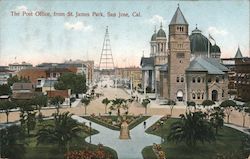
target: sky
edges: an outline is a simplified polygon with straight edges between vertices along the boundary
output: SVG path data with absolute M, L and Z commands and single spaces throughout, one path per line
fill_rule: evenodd
M 181 10 L 189 24 L 189 35 L 195 28 L 196 24 L 206 37 L 209 32 L 216 41 L 216 44 L 221 47 L 222 57 L 234 57 L 239 45 L 243 56 L 249 56 L 249 50 L 250 44 L 249 40 L 250 30 L 249 0 L 211 1 L 180 1 L 176 0 L 168 1 L 160 1 L 146 0 L 142 1 L 122 0 L 101 0 L 97 1 L 89 0 L 82 1 L 78 0 L 73 1 L 71 0 L 11 0 L 13 1 L 2 0 L 0 3 L 1 8 L 0 13 L 0 65 L 7 65 L 10 63 L 26 61 L 35 65 L 44 62 L 61 62 L 71 59 L 94 60 L 96 66 L 99 64 L 105 32 L 106 26 L 110 27 L 109 28 L 111 47 L 115 65 L 121 67 L 136 66 L 140 66 L 140 59 L 143 55 L 148 57 L 150 53 L 150 40 L 155 28 L 159 29 L 161 21 L 163 24 L 163 28 L 168 36 L 168 26 L 179 4 Z M 118 15 L 119 12 L 128 13 L 129 17 L 107 17 L 108 12 L 116 13 Z M 91 14 L 89 16 L 83 16 L 79 17 L 71 16 L 67 16 L 68 12 L 72 12 L 74 16 L 78 12 Z M 35 15 L 36 12 L 49 12 L 52 16 L 43 16 Z M 92 15 L 93 12 L 102 12 L 104 16 L 98 17 Z M 65 13 L 66 16 L 54 16 L 54 12 L 59 13 Z M 32 16 L 24 16 L 21 14 L 32 12 Z M 132 16 L 132 12 L 140 13 L 140 16 Z M 20 13 L 20 16 L 12 15 L 13 12 Z

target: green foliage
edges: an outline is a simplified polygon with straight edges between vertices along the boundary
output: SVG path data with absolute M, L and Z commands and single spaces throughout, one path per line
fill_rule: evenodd
M 248 113 L 249 116 L 250 114 L 250 102 L 246 103 L 242 104 L 244 105 L 237 105 L 236 108 L 239 112 L 241 112 L 243 119 L 243 121 L 242 126 L 245 127 L 245 119 Z
M 201 105 L 205 106 L 203 107 L 208 107 L 214 105 L 216 103 L 214 101 L 210 100 L 204 100 Z
M 168 135 L 168 141 L 174 142 L 178 144 L 178 143 L 183 142 L 188 146 L 194 147 L 197 143 L 198 142 L 204 143 L 207 142 L 215 141 L 215 136 L 212 128 L 210 124 L 206 119 L 206 115 L 202 112 L 191 112 L 184 114 L 180 114 L 181 120 L 176 122 L 172 123 L 170 127 L 170 131 Z
M 0 86 L 0 96 L 5 95 L 11 95 L 12 93 L 12 91 L 9 85 L 5 84 L 1 85 Z
M 65 100 L 62 96 L 56 96 L 51 98 L 50 99 L 50 104 L 56 106 L 57 113 L 59 113 L 59 110 L 61 103 L 62 105 Z
M 87 107 L 90 103 L 91 99 L 88 97 L 83 97 L 85 98 L 81 99 L 81 103 L 83 103 L 85 108 L 85 116 L 87 113 Z
M 40 95 L 36 95 L 32 100 L 32 102 L 36 107 L 36 108 L 39 112 L 39 114 L 42 107 L 46 107 L 48 103 L 48 97 L 42 94 L 38 94 Z
M 220 108 L 221 106 L 224 110 L 227 116 L 227 123 L 229 123 L 229 119 L 230 115 L 234 108 L 236 108 L 237 105 L 236 104 L 233 100 L 227 100 L 223 101 L 220 105 Z
M 170 99 L 169 101 L 168 99 L 167 105 L 169 105 L 171 113 L 170 111 L 170 114 L 172 117 L 172 112 L 174 107 L 176 104 L 176 102 L 175 101 Z
M 7 124 L 9 121 L 8 117 L 11 109 L 12 109 L 16 108 L 16 104 L 14 102 L 8 101 L 0 101 L 0 110 L 3 110 L 5 112 L 6 116 L 6 120 Z
M 195 110 L 196 108 L 196 103 L 193 101 L 187 101 L 187 107 L 190 108 L 190 107 L 194 107 Z
M 142 104 L 145 109 L 145 114 L 147 114 L 147 106 L 150 102 L 151 101 L 147 98 L 145 99 L 143 99 Z
M 24 157 L 25 151 L 25 147 L 23 143 L 24 138 L 24 134 L 20 126 L 14 125 L 0 130 L 0 154 L 1 152 L 0 156 L 4 158 L 17 159 L 23 159 Z
M 81 124 L 78 123 L 70 117 L 73 115 L 68 112 L 65 112 L 61 114 L 54 114 L 54 125 L 50 124 L 43 125 L 43 127 L 38 131 L 37 136 L 37 145 L 42 144 L 48 143 L 51 144 L 57 144 L 60 149 L 60 150 L 65 151 L 72 139 L 77 138 L 79 137 L 78 133 L 82 131 L 83 131 Z
M 218 134 L 218 129 L 223 127 L 224 123 L 224 119 L 225 115 L 223 110 L 219 107 L 214 107 L 214 109 L 213 109 L 211 114 L 210 115 L 211 119 L 210 117 L 210 121 L 212 125 L 216 130 L 216 134 Z
M 67 89 L 71 89 L 72 93 L 78 95 L 80 93 L 86 93 L 87 89 L 86 84 L 86 79 L 85 75 L 77 75 L 73 73 L 64 73 L 63 75 L 58 78 L 58 83 L 57 83 L 54 85 L 55 89 L 63 90 Z
M 15 83 L 18 82 L 30 82 L 30 80 L 26 78 L 21 76 L 19 79 L 17 75 L 16 75 L 12 77 L 9 77 L 7 80 L 8 85 L 11 86 Z
M 127 100 L 122 98 L 116 98 L 111 101 L 112 105 L 111 104 L 110 110 L 117 110 L 117 113 L 119 117 L 120 115 L 120 110 L 121 108 L 125 109 L 129 108 L 127 106 Z
M 108 98 L 104 98 L 102 101 L 102 102 L 105 106 L 105 115 L 107 112 L 107 107 L 110 102 L 111 102 Z

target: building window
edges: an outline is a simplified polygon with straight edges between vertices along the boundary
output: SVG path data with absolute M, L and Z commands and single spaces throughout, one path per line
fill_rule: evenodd
M 184 77 L 181 77 L 181 82 L 184 82 Z
M 204 99 L 204 93 L 202 93 L 202 99 Z
M 224 97 L 224 90 L 222 88 L 222 97 Z
M 197 93 L 197 99 L 200 99 L 200 93 Z
M 211 83 L 211 78 L 208 78 L 208 83 Z
M 216 76 L 216 83 L 219 83 L 219 78 L 220 77 Z
M 176 81 L 179 82 L 179 77 L 177 77 Z
M 195 99 L 195 93 L 192 93 L 192 99 Z
M 193 77 L 192 80 L 193 83 L 197 82 L 195 81 L 195 77 Z
M 201 82 L 201 78 L 199 76 L 197 79 L 198 84 L 199 83 Z
M 178 58 L 184 58 L 185 57 L 184 53 L 177 53 L 176 56 Z

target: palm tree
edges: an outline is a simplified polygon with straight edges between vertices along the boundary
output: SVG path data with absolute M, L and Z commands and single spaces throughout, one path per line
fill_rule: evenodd
M 227 100 L 223 101 L 220 105 L 220 107 L 222 107 L 225 112 L 227 116 L 227 123 L 229 123 L 229 118 L 231 114 L 231 112 L 232 112 L 234 107 L 236 107 L 236 103 L 232 100 Z
M 147 107 L 150 102 L 151 101 L 147 98 L 145 99 L 143 99 L 142 104 L 145 109 L 145 114 L 147 114 Z
M 117 113 L 119 117 L 120 115 L 120 110 L 121 108 L 126 109 L 126 103 L 125 105 L 126 101 L 126 100 L 122 98 L 116 98 L 111 101 L 112 103 L 112 104 L 110 108 L 112 110 L 117 110 Z
M 24 138 L 24 134 L 20 126 L 14 125 L 11 126 L 0 130 L 0 150 L 0 157 L 6 158 L 17 159 L 23 159 L 24 157 L 25 151 Z
M 187 106 L 190 112 L 190 107 L 194 107 L 194 110 L 196 110 L 196 103 L 193 101 L 187 101 Z
M 216 130 L 216 134 L 218 134 L 218 129 L 223 127 L 224 123 L 224 119 L 225 115 L 224 111 L 219 107 L 214 107 L 214 109 L 213 109 L 211 114 L 210 115 L 211 119 L 210 117 L 210 121 L 213 126 Z
M 10 115 L 11 109 L 17 108 L 16 107 L 16 106 L 14 102 L 10 101 L 1 101 L 0 104 L 0 110 L 3 110 L 5 112 L 6 116 L 6 122 L 9 123 L 9 113 Z
M 59 112 L 59 110 L 61 103 L 62 105 L 65 100 L 64 97 L 60 96 L 54 96 L 56 97 L 52 97 L 50 100 L 50 104 L 54 105 L 55 107 L 56 105 L 57 115 Z
M 110 102 L 111 102 L 108 98 L 104 98 L 102 101 L 102 102 L 105 106 L 105 114 L 107 114 L 107 107 Z
M 69 112 L 65 112 L 61 114 L 54 114 L 54 124 L 48 124 L 43 126 L 43 128 L 38 131 L 37 136 L 37 145 L 45 143 L 56 144 L 57 144 L 59 148 L 63 151 L 65 151 L 69 152 L 69 145 L 73 138 L 78 138 L 79 136 L 79 131 L 80 133 L 83 129 L 81 125 L 71 118 L 73 114 L 70 114 Z
M 245 119 L 247 114 L 250 114 L 250 102 L 246 103 L 242 104 L 244 105 L 238 105 L 237 108 L 240 113 L 241 111 L 243 121 L 242 126 L 245 127 Z
M 168 99 L 167 105 L 169 105 L 170 109 L 170 115 L 172 116 L 173 109 L 176 104 L 176 102 L 175 101 L 170 99 L 169 101 Z
M 168 135 L 168 140 L 175 143 L 184 142 L 189 146 L 194 146 L 199 142 L 203 143 L 206 142 L 210 142 L 215 140 L 215 136 L 212 128 L 210 124 L 206 119 L 206 114 L 200 111 L 198 112 L 191 112 L 184 114 L 180 114 L 181 120 L 173 123 L 170 127 L 170 131 Z
M 85 116 L 87 113 L 87 106 L 88 106 L 90 102 L 90 98 L 86 97 L 85 96 L 82 100 L 81 98 L 81 103 L 83 103 L 85 108 Z

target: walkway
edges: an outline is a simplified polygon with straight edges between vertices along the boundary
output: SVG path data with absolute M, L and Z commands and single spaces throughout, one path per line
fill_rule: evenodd
M 248 135 L 250 135 L 250 131 L 249 130 L 248 132 L 249 128 L 239 126 L 232 124 L 225 124 L 223 125 L 234 129 L 235 129 L 244 133 Z
M 115 150 L 117 153 L 119 159 L 143 159 L 141 152 L 142 151 L 144 147 L 149 146 L 154 144 L 152 143 L 157 143 L 157 144 L 161 143 L 161 138 L 157 136 L 145 133 L 145 128 L 144 130 L 143 122 L 141 123 L 131 130 L 130 131 L 131 140 L 120 140 L 119 137 L 119 131 L 112 130 L 98 124 L 92 122 L 92 128 L 93 128 L 99 131 L 99 133 L 91 137 L 91 143 L 97 145 L 100 143 Z M 154 115 L 146 120 L 147 126 L 148 127 L 149 127 L 159 120 L 162 116 L 156 115 Z M 74 115 L 71 117 L 81 123 L 89 123 L 89 120 L 87 120 L 78 116 Z M 88 137 L 87 139 L 86 137 L 86 142 L 90 142 L 90 137 Z

